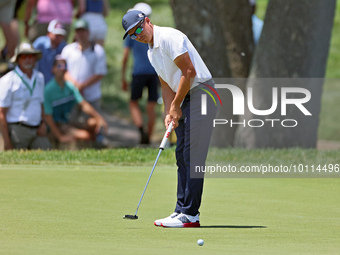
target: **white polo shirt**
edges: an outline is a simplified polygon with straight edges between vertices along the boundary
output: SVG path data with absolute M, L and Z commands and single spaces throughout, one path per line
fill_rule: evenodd
M 79 43 L 75 42 L 64 47 L 64 48 L 61 54 L 66 61 L 68 70 L 73 78 L 79 82 L 83 82 L 90 78 L 91 76 L 96 75 L 107 75 L 106 55 L 103 47 L 97 44 L 93 47 L 88 48 L 83 52 L 80 48 Z M 101 90 L 101 85 L 102 81 L 101 80 L 97 82 L 84 89 L 82 92 L 84 99 L 89 102 L 93 102 L 101 98 L 102 95 Z
M 30 80 L 27 75 L 22 72 L 18 66 L 15 69 L 8 73 L 0 79 L 0 107 L 8 108 L 6 119 L 8 123 L 22 122 L 28 125 L 35 126 L 39 125 L 41 121 L 42 107 L 44 100 L 44 78 L 43 74 L 33 69 L 33 73 Z
M 158 74 L 171 88 L 175 92 L 177 92 L 182 74 L 181 70 L 176 65 L 174 61 L 177 57 L 187 52 L 188 52 L 196 72 L 196 76 L 191 86 L 191 89 L 199 84 L 199 82 L 205 81 L 211 79 L 212 77 L 208 69 L 199 54 L 185 34 L 178 30 L 167 27 L 161 27 L 154 25 L 153 28 L 153 45 L 149 44 L 148 55 L 150 62 Z

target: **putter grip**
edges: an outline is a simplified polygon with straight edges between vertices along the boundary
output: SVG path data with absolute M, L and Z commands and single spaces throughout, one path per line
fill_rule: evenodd
M 173 125 L 173 123 L 171 122 L 168 127 L 160 145 L 159 148 L 160 149 L 164 150 L 165 147 L 168 139 L 171 133 Z

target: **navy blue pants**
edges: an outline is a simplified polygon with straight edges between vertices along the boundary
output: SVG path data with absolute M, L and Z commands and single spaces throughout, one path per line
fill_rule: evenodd
M 216 116 L 217 108 L 214 104 L 212 99 L 207 100 L 207 115 L 201 115 L 201 95 L 206 93 L 202 90 L 195 88 L 185 97 L 181 107 L 182 116 L 179 122 L 179 126 L 175 130 L 177 137 L 176 157 L 178 169 L 177 202 L 175 212 L 188 214 L 193 216 L 199 213 L 203 189 L 204 177 L 204 173 L 195 173 L 195 166 L 205 166 L 211 135 L 213 128 L 213 120 Z

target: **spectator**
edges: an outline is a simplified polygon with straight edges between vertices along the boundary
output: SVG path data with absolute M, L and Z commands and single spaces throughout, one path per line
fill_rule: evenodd
M 78 12 L 76 16 L 77 17 L 87 21 L 89 25 L 89 29 L 90 33 L 89 40 L 96 43 L 101 44 L 99 45 L 104 46 L 104 42 L 106 38 L 108 28 L 106 23 L 105 18 L 108 14 L 109 10 L 109 4 L 107 0 L 78 0 Z
M 148 45 L 139 42 L 128 37 L 124 40 L 124 49 L 122 69 L 122 89 L 127 92 L 128 84 L 125 77 L 126 75 L 127 64 L 130 52 L 132 49 L 134 60 L 134 66 L 132 76 L 130 104 L 130 111 L 132 119 L 136 127 L 139 129 L 141 138 L 140 143 L 148 145 L 153 132 L 156 117 L 155 108 L 158 98 L 158 93 L 159 81 L 158 76 L 150 63 L 147 55 Z M 143 125 L 143 119 L 141 110 L 139 106 L 139 100 L 142 96 L 144 87 L 148 87 L 148 96 L 147 111 L 148 119 L 147 132 L 145 132 Z M 139 3 L 135 5 L 133 9 L 141 11 L 148 17 L 151 15 L 152 11 L 151 7 L 145 3 Z
M 84 100 L 79 91 L 72 83 L 65 81 L 64 76 L 67 69 L 66 61 L 59 55 L 57 55 L 53 64 L 52 71 L 55 77 L 45 86 L 45 99 L 44 104 L 46 121 L 54 137 L 58 139 L 59 142 L 72 142 L 78 140 L 94 140 L 98 134 L 101 135 L 107 131 L 107 123 L 99 113 L 88 103 Z M 75 104 L 78 104 L 83 111 L 90 116 L 85 125 L 78 123 L 80 125 L 72 125 L 72 121 L 69 119 L 71 111 Z
M 73 16 L 73 5 L 76 0 L 28 0 L 27 5 L 24 22 L 25 22 L 25 35 L 32 43 L 40 36 L 45 35 L 49 24 L 52 20 L 56 19 L 64 25 L 67 32 L 65 37 L 66 41 L 67 41 Z M 31 19 L 32 11 L 36 7 L 37 15 L 36 19 L 32 25 L 29 24 Z
M 42 74 L 34 69 L 35 64 L 41 56 L 41 52 L 34 49 L 29 43 L 21 43 L 16 49 L 15 54 L 10 61 L 18 63 L 15 68 L 0 79 L 0 130 L 3 136 L 5 150 L 16 149 L 50 149 L 50 144 L 46 135 L 46 126 L 44 122 L 44 111 L 43 107 L 44 97 L 44 78 Z
M 66 73 L 66 79 L 74 84 L 82 94 L 85 100 L 88 102 L 98 111 L 100 110 L 102 92 L 101 94 L 101 86 L 102 78 L 107 74 L 106 55 L 103 47 L 98 44 L 91 43 L 89 40 L 89 35 L 88 24 L 85 20 L 79 19 L 75 24 L 75 32 L 76 42 L 67 45 L 63 50 L 61 55 L 67 61 L 68 70 Z
M 53 77 L 52 69 L 54 61 L 56 56 L 61 53 L 63 49 L 66 45 L 65 39 L 66 31 L 62 23 L 57 20 L 52 20 L 49 25 L 47 31 L 47 35 L 39 37 L 34 41 L 33 45 L 35 49 L 39 49 L 42 53 L 42 57 L 38 63 L 38 70 L 43 73 L 45 80 L 46 85 Z
M 8 54 L 9 58 L 13 57 L 17 41 L 16 43 L 15 39 L 15 35 L 11 29 L 10 24 L 13 18 L 14 14 L 15 5 L 15 1 L 11 0 L 4 0 L 0 1 L 0 25 L 2 29 L 5 39 L 6 43 L 3 48 L 1 52 L 2 58 L 6 59 Z

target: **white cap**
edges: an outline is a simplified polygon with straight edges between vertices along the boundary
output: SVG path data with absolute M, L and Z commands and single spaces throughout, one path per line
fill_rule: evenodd
M 152 10 L 151 6 L 146 3 L 144 3 L 140 2 L 142 3 L 138 3 L 132 8 L 135 10 L 137 10 L 143 12 L 146 16 L 150 16 L 152 12 Z
M 51 21 L 48 26 L 48 32 L 49 32 L 53 34 L 60 35 L 64 35 L 64 37 L 67 33 L 65 29 L 64 28 L 63 24 L 61 23 L 56 19 L 55 19 Z

